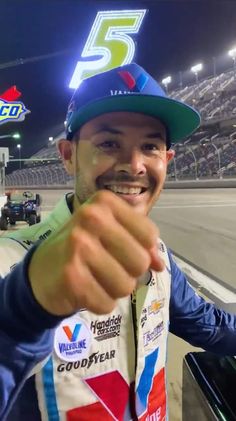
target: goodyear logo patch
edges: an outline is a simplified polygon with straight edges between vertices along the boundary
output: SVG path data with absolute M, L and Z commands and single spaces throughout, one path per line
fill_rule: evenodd
M 29 113 L 31 113 L 30 112 L 21 101 L 8 101 L 1 98 L 0 99 L 0 124 L 6 123 L 10 121 L 22 121 L 25 119 L 25 115 Z

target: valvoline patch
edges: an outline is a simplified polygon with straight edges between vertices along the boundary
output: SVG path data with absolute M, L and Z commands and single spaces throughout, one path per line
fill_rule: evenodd
M 57 355 L 60 359 L 67 361 L 78 361 L 82 359 L 88 355 L 90 350 L 92 334 L 86 324 L 76 316 L 74 316 L 63 321 L 57 329 L 55 335 L 54 344 L 54 348 Z

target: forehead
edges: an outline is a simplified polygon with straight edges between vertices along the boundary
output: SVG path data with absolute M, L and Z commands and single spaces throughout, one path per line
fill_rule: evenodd
M 164 124 L 158 119 L 144 114 L 127 112 L 113 112 L 104 114 L 93 119 L 83 125 L 80 130 L 80 137 L 83 138 L 83 134 L 87 136 L 92 135 L 97 131 L 104 128 L 104 132 L 107 126 L 119 129 L 123 132 L 127 132 L 131 130 L 135 130 L 139 133 L 152 130 L 156 132 L 160 132 L 161 134 L 166 135 L 166 130 Z

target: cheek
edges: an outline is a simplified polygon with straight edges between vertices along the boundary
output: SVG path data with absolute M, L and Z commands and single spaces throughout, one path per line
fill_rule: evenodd
M 162 159 L 158 158 L 158 159 L 153 160 L 151 165 L 149 165 L 147 169 L 152 187 L 152 193 L 156 198 L 156 195 L 159 195 L 160 191 L 162 188 L 165 181 L 166 171 L 166 164 L 165 159 Z
M 91 167 L 93 167 L 98 172 L 104 172 L 111 168 L 115 164 L 116 160 L 115 160 L 114 156 L 109 155 L 105 154 L 98 150 L 97 150 L 93 152 L 93 153 L 90 157 Z
M 151 167 L 150 170 L 153 175 L 156 179 L 160 179 L 163 175 L 164 177 L 166 173 L 167 164 L 167 160 L 166 157 L 161 157 L 163 158 L 157 157 L 159 158 L 154 161 L 156 162 L 153 162 Z
M 79 168 L 81 173 L 86 174 L 92 178 L 94 179 L 101 175 L 110 169 L 115 163 L 114 157 L 113 157 L 103 154 L 99 151 L 95 150 L 91 151 L 87 150 L 83 155 L 83 157 L 79 157 Z

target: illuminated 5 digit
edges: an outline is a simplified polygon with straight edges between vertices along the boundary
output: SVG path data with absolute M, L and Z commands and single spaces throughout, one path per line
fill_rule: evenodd
M 72 88 L 77 89 L 77 88 L 83 80 L 94 75 L 111 69 L 115 67 L 130 63 L 133 59 L 135 51 L 135 43 L 129 34 L 135 34 L 139 32 L 146 10 L 140 10 L 105 11 L 98 12 L 81 55 L 82 58 L 98 56 L 102 56 L 100 59 L 87 61 L 78 61 L 69 86 Z

